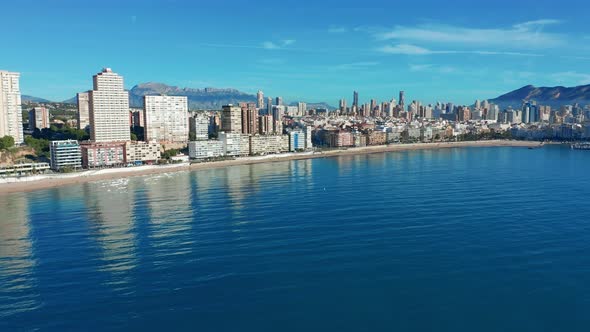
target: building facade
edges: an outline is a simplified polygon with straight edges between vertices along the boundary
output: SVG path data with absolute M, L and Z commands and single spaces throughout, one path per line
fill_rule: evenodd
M 64 140 L 60 141 L 50 141 L 50 166 L 52 170 L 59 171 L 67 168 L 74 169 L 80 169 L 82 166 L 82 161 L 81 148 L 77 140 Z
M 0 71 L 0 137 L 9 136 L 13 137 L 16 144 L 21 144 L 24 142 L 24 138 L 22 120 L 22 116 L 21 97 L 19 80 L 20 78 L 20 73 L 4 71 Z
M 161 145 L 157 142 L 138 142 L 126 142 L 125 147 L 125 164 L 133 164 L 137 165 L 142 164 L 154 164 L 160 159 L 161 155 L 160 148 L 161 150 Z
M 187 143 L 189 136 L 188 99 L 186 96 L 144 96 L 145 141 L 156 141 L 162 143 Z
M 302 130 L 293 130 L 289 132 L 289 151 L 294 152 L 294 151 L 298 151 L 306 149 L 306 136 L 304 131 Z
M 104 68 L 102 72 L 93 76 L 93 90 L 89 91 L 89 101 L 90 137 L 93 142 L 123 142 L 130 141 L 129 102 L 128 92 L 124 88 L 123 77 L 115 73 L 109 68 Z
M 77 104 L 78 114 L 77 112 L 78 129 L 84 130 L 90 126 L 89 103 L 89 92 L 82 92 L 77 94 Z
M 206 114 L 197 114 L 189 119 L 189 133 L 193 133 L 195 140 L 206 140 L 209 138 L 210 126 L 210 121 L 211 123 L 210 117 Z
M 216 140 L 204 140 L 202 141 L 192 141 L 188 143 L 189 150 L 189 154 L 190 158 L 195 159 L 204 159 L 220 157 L 224 155 L 223 146 L 222 141 Z
M 231 105 L 225 105 L 222 110 L 221 117 L 221 131 L 227 133 L 242 133 L 242 111 L 239 106 L 235 106 L 230 104 Z
M 28 112 L 29 118 L 29 130 L 33 131 L 36 129 L 42 130 L 42 129 L 51 127 L 50 126 L 49 111 L 44 107 L 35 107 Z
M 113 167 L 124 166 L 126 157 L 125 150 L 125 142 L 85 142 L 80 145 L 82 154 L 82 166 L 85 168 L 92 168 Z

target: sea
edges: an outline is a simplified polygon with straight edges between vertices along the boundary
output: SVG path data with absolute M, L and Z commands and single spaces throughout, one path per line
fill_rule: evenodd
M 557 145 L 534 149 L 518 147 L 458 148 L 340 156 L 327 158 L 276 162 L 85 183 L 37 191 L 0 196 L 0 331 L 453 331 L 590 331 L 590 152 Z

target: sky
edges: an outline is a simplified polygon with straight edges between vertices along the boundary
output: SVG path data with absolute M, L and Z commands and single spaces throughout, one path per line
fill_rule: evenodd
M 335 106 L 342 97 L 350 104 L 354 90 L 359 91 L 361 103 L 374 99 L 385 101 L 396 98 L 400 90 L 406 91 L 406 100 L 419 100 L 427 103 L 452 101 L 458 104 L 472 103 L 477 99 L 492 98 L 529 84 L 537 86 L 571 86 L 590 84 L 590 27 L 587 16 L 590 5 L 583 1 L 475 0 L 350 1 L 238 0 L 127 0 L 0 0 L 0 9 L 3 25 L 0 47 L 0 69 L 21 72 L 21 93 L 58 101 L 72 98 L 76 92 L 90 90 L 93 76 L 105 66 L 124 76 L 126 89 L 143 82 L 159 82 L 182 87 L 202 88 L 206 87 L 233 88 L 253 94 L 262 89 L 266 96 L 281 96 L 288 101 L 327 102 Z

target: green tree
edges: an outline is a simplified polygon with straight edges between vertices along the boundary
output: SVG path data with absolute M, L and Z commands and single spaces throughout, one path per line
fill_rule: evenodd
M 13 137 L 11 136 L 5 136 L 1 138 L 0 139 L 0 150 L 5 150 L 10 148 L 14 146 L 15 142 Z
M 138 138 L 136 134 L 132 132 L 130 136 L 131 136 L 131 140 L 133 141 L 137 141 L 138 139 Z

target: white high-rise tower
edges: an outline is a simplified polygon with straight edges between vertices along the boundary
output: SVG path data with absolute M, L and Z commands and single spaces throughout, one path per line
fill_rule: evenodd
M 129 100 L 128 92 L 124 90 L 123 77 L 115 73 L 109 68 L 104 68 L 102 72 L 93 76 L 93 90 L 89 91 L 89 104 L 90 132 L 91 140 L 95 142 L 117 142 L 130 141 Z
M 22 123 L 22 117 L 21 96 L 19 83 L 20 73 L 4 71 L 0 71 L 0 137 L 10 136 L 14 138 L 15 144 L 20 144 L 24 142 L 23 128 Z

